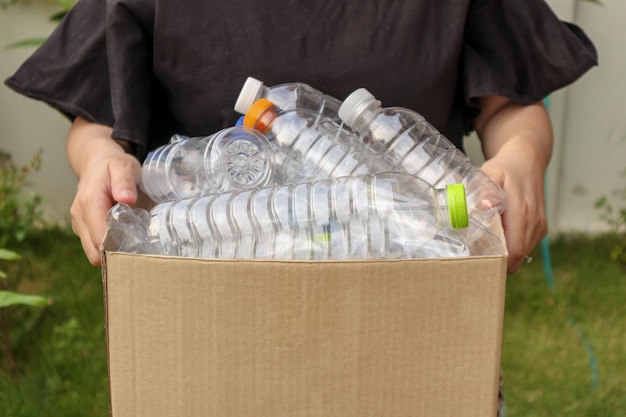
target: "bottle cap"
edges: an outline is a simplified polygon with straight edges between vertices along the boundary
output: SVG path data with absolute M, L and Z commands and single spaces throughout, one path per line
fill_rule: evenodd
M 350 127 L 352 127 L 357 118 L 364 110 L 368 106 L 372 103 L 377 102 L 379 106 L 381 103 L 369 91 L 364 88 L 360 88 L 351 93 L 343 102 L 338 110 L 338 114 L 342 121 Z
M 181 142 L 185 140 L 189 139 L 189 136 L 184 135 L 180 134 L 175 134 L 171 136 L 170 140 L 170 144 L 173 144 Z
M 469 222 L 465 189 L 464 184 L 451 184 L 447 186 L 448 209 L 450 216 L 450 220 L 452 228 L 463 228 L 468 227 Z
M 235 111 L 241 114 L 245 114 L 254 102 L 260 90 L 264 84 L 260 81 L 252 77 L 248 77 L 243 86 L 238 97 L 234 106 Z
M 243 124 L 246 127 L 253 128 L 262 132 L 266 134 L 269 130 L 269 126 L 277 112 L 268 112 L 271 108 L 278 109 L 272 102 L 265 98 L 261 98 L 253 103 L 249 108 L 245 114 Z M 266 113 L 270 117 L 265 117 Z

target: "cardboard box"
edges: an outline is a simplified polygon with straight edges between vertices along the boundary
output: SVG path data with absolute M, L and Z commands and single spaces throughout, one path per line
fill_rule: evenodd
M 385 417 L 423 416 L 428 417 L 483 417 L 496 415 L 506 275 L 506 255 L 448 259 L 357 261 L 314 261 L 210 260 L 126 254 L 105 245 L 103 272 L 112 417 Z

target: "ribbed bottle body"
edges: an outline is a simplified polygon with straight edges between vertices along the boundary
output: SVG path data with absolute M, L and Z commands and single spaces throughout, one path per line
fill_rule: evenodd
M 355 135 L 328 118 L 304 109 L 283 110 L 268 100 L 263 99 L 256 102 L 245 116 L 244 124 L 265 134 L 274 150 L 277 163 L 277 183 L 295 183 L 327 178 L 337 178 L 342 176 L 371 174 L 392 170 L 393 165 L 387 158 L 362 143 Z
M 340 109 L 340 115 L 346 123 L 360 138 L 366 144 L 387 157 L 393 163 L 395 168 L 420 177 L 437 187 L 453 183 L 463 183 L 466 188 L 470 215 L 485 218 L 496 212 L 502 212 L 506 203 L 506 198 L 502 189 L 485 174 L 482 170 L 418 113 L 402 107 L 382 107 L 380 102 L 365 90 L 361 89 L 356 91 L 345 100 Z
M 451 228 L 445 190 L 437 190 L 424 181 L 407 174 L 390 172 L 373 175 L 344 177 L 297 184 L 285 184 L 209 195 L 158 204 L 151 211 L 148 226 L 148 243 L 151 253 L 208 258 L 314 259 L 412 258 L 424 256 L 424 246 L 444 229 Z

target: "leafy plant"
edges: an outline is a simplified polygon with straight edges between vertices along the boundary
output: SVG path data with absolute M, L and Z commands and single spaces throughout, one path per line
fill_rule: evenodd
M 41 210 L 42 199 L 40 195 L 29 188 L 28 176 L 40 170 L 42 150 L 35 154 L 30 162 L 21 166 L 15 165 L 10 154 L 6 152 L 0 151 L 0 247 L 10 248 L 23 241 L 25 237 L 31 233 L 37 228 L 43 225 L 43 214 Z
M 616 241 L 611 252 L 611 258 L 619 263 L 626 268 L 626 186 L 619 190 L 616 196 L 618 200 L 621 200 L 621 205 L 618 205 L 607 197 L 603 196 L 596 201 L 595 208 L 601 211 L 600 218 L 605 221 L 610 228 L 612 233 L 616 236 Z M 626 168 L 621 175 L 626 178 Z
M 48 1 L 52 1 L 56 3 L 60 6 L 60 10 L 51 15 L 49 21 L 59 23 L 63 18 L 75 4 L 77 0 L 45 0 Z M 31 47 L 38 47 L 47 39 L 44 37 L 35 37 L 21 40 L 7 45 L 6 48 Z M 5 10 L 21 1 L 19 0 L 0 0 L 0 9 Z
M 43 308 L 48 305 L 48 299 L 38 295 L 22 294 L 12 291 L 0 290 L 0 325 L 2 344 L 2 352 L 5 359 L 7 368 L 12 375 L 16 370 L 16 365 L 13 357 L 10 340 L 10 329 L 9 318 L 6 311 L 8 308 L 19 305 L 37 307 Z M 0 261 L 15 261 L 20 259 L 20 255 L 12 251 L 0 248 Z M 7 280 L 8 276 L 5 271 L 0 270 L 0 279 Z
M 16 367 L 11 350 L 9 317 L 7 310 L 16 306 L 29 306 L 42 307 L 49 303 L 46 299 L 37 295 L 20 294 L 17 290 L 21 280 L 20 268 L 14 267 L 8 270 L 8 262 L 20 262 L 21 258 L 16 251 L 6 248 L 18 248 L 25 238 L 34 233 L 37 228 L 43 225 L 43 214 L 41 210 L 41 204 L 42 200 L 39 194 L 28 188 L 28 176 L 38 171 L 41 165 L 41 151 L 37 152 L 29 163 L 21 166 L 15 165 L 9 153 L 0 151 L 0 300 L 0 325 L 2 344 L 2 350 L 7 366 L 11 373 L 15 373 Z

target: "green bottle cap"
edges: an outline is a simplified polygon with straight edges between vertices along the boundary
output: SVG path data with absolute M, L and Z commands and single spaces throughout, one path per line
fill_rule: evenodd
M 448 209 L 452 228 L 463 228 L 468 227 L 469 222 L 465 189 L 464 184 L 451 184 L 447 186 Z

